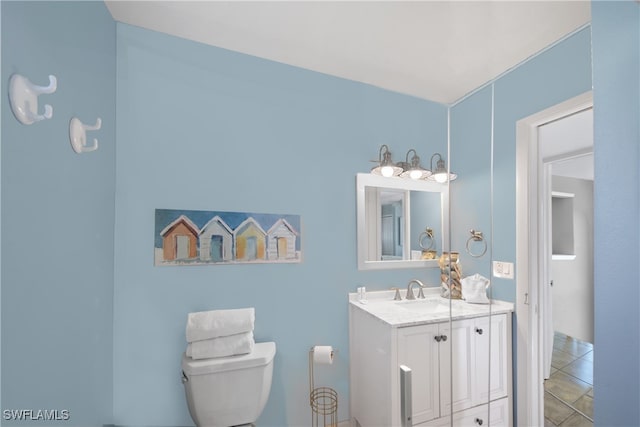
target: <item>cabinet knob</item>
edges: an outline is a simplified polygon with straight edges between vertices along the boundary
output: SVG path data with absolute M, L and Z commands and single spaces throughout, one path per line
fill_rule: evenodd
M 433 338 L 438 342 L 442 341 L 446 341 L 447 340 L 447 336 L 445 335 L 437 335 Z
M 480 426 L 483 425 L 483 420 L 479 418 L 475 418 L 475 424 L 480 425 Z
M 483 333 L 483 329 L 481 328 L 477 328 L 476 326 L 475 331 L 475 332 L 479 334 L 480 335 L 484 334 Z

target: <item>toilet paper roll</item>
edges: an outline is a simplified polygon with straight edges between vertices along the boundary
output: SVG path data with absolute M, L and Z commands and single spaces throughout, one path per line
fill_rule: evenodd
M 319 364 L 332 364 L 333 360 L 333 350 L 332 346 L 314 346 L 313 350 L 314 356 L 313 354 L 313 359 L 314 363 Z

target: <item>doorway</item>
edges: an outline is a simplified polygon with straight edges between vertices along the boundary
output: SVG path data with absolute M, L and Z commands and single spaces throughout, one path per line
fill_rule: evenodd
M 543 369 L 544 389 L 544 421 L 546 426 L 593 425 L 593 337 L 594 333 L 593 208 L 594 169 L 593 164 L 593 109 L 589 108 L 540 126 L 538 130 L 539 155 L 542 160 L 542 183 L 543 231 L 541 235 L 544 257 L 542 265 L 541 297 L 544 316 L 542 320 L 544 341 Z
M 594 107 L 592 92 L 588 92 L 525 118 L 516 123 L 516 264 L 518 269 L 515 306 L 517 323 L 515 332 L 517 361 L 516 385 L 518 398 L 516 403 L 517 423 L 522 426 L 544 425 L 544 366 L 545 352 L 549 350 L 551 343 L 545 340 L 548 336 L 545 332 L 545 320 L 552 308 L 545 301 L 549 287 L 541 284 L 549 283 L 545 275 L 550 270 L 545 268 L 545 210 L 540 202 L 546 190 L 544 176 L 544 165 L 540 150 L 539 135 L 540 127 Z

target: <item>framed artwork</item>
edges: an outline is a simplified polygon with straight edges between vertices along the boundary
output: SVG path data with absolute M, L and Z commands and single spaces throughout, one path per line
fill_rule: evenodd
M 156 266 L 173 265 L 206 265 L 263 263 L 301 263 L 300 215 L 237 212 L 155 209 L 154 262 Z

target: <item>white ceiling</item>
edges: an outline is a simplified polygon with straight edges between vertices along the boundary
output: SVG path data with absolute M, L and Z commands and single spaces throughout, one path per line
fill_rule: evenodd
M 572 32 L 590 22 L 590 0 L 513 1 L 321 1 L 144 1 L 104 0 L 114 19 L 121 22 L 223 48 L 371 85 L 385 89 L 445 104 L 451 104 Z M 580 114 L 546 126 L 542 129 L 544 157 L 553 157 L 563 153 L 589 150 L 592 144 L 592 113 Z M 556 162 L 553 167 L 554 174 L 593 179 L 593 157 L 579 155 L 570 161 Z
M 139 1 L 105 0 L 114 19 L 121 22 L 244 53 L 446 104 L 451 104 L 590 21 L 590 1 L 566 1 L 258 1 Z

